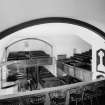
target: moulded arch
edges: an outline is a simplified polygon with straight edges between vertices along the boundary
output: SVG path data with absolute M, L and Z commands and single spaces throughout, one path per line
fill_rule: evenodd
M 50 56 L 53 56 L 53 46 L 49 43 L 46 41 L 36 38 L 24 38 L 13 42 L 10 44 L 5 48 L 7 52 L 9 48 L 14 45 L 15 47 L 15 43 L 16 44 L 23 41 L 28 41 L 41 42 L 41 44 L 46 44 L 44 45 L 48 46 L 50 51 L 49 52 Z
M 70 18 L 62 17 L 48 17 L 46 18 L 42 18 L 33 20 L 19 24 L 15 26 L 9 28 L 1 32 L 0 33 L 0 39 L 4 38 L 4 37 L 13 33 L 17 31 L 31 26 L 43 24 L 48 23 L 65 23 L 77 25 L 88 29 L 96 33 L 100 36 L 104 38 L 105 38 L 105 33 L 103 31 L 96 27 L 86 22 L 84 22 L 80 20 Z

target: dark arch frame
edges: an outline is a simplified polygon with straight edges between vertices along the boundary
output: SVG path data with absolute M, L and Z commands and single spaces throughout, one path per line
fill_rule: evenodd
M 84 22 L 80 20 L 70 18 L 60 17 L 48 17 L 46 18 L 41 18 L 33 20 L 19 24 L 15 26 L 9 28 L 1 32 L 0 33 L 0 39 L 1 39 L 9 35 L 10 34 L 11 34 L 17 31 L 31 26 L 43 24 L 48 23 L 64 23 L 77 25 L 88 29 L 94 32 L 100 36 L 105 39 L 105 32 L 104 32 L 98 28 L 88 23 Z
M 36 38 L 24 38 L 19 40 L 18 40 L 8 45 L 6 48 L 7 49 L 11 46 L 21 41 L 26 40 L 37 40 L 47 44 L 48 45 L 52 48 L 54 47 L 49 43 L 47 41 Z

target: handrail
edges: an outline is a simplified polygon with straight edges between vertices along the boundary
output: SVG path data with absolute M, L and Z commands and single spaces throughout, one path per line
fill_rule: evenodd
M 34 59 L 30 59 L 29 60 L 27 59 L 27 60 L 13 60 L 13 61 L 2 62 L 2 63 L 0 63 L 0 67 L 4 66 L 4 65 L 7 66 L 7 65 L 11 65 L 11 64 L 19 64 L 22 63 L 22 64 L 24 63 L 25 65 L 27 62 L 30 62 L 34 60 L 37 60 L 37 58 L 36 59 L 35 58 Z M 47 59 L 47 58 L 41 57 L 40 59 Z M 54 57 L 48 57 L 48 60 L 49 58 L 54 58 Z M 39 59 L 39 58 L 38 58 Z M 34 65 L 35 65 L 35 64 Z
M 39 94 L 43 93 L 42 94 L 46 93 L 45 94 L 52 91 L 63 90 L 65 90 L 79 86 L 81 86 L 81 87 L 89 84 L 99 82 L 105 80 L 105 77 L 104 79 L 100 79 L 86 82 L 81 82 L 73 84 L 66 85 L 55 87 L 49 88 L 45 88 L 40 90 L 36 90 L 24 92 L 21 92 L 17 94 L 18 93 L 13 94 L 5 95 L 0 96 L 0 100 L 3 99 L 11 98 L 23 96 L 28 95 Z M 2 90 L 1 89 L 1 91 L 2 91 Z

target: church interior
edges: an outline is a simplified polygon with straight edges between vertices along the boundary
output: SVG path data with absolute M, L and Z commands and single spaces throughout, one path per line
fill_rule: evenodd
M 34 1 L 29 2 L 22 0 L 21 2 L 16 0 L 15 1 L 7 2 L 8 6 L 4 1 L 0 0 L 0 13 L 4 13 L 1 18 L 0 21 L 2 23 L 0 26 L 0 105 L 105 105 L 105 28 L 101 21 L 100 25 L 98 19 L 102 20 L 100 13 L 96 13 L 96 11 L 93 7 L 94 3 L 89 0 L 82 8 L 81 6 L 83 2 L 80 2 L 78 6 L 73 0 L 66 1 L 62 0 L 54 5 L 55 2 L 50 3 L 48 0 L 45 2 L 41 2 L 45 5 L 41 6 L 43 5 L 38 2 Z M 97 9 L 101 10 L 102 2 L 95 2 L 96 8 L 98 4 L 101 7 Z M 93 13 L 97 15 L 96 23 L 91 15 Z M 86 5 L 87 4 L 92 4 L 89 10 Z M 4 5 L 9 8 L 4 10 Z M 27 8 L 28 4 L 31 4 L 30 8 Z M 41 4 L 39 8 L 36 4 Z M 60 7 L 56 4 L 61 4 Z M 17 15 L 21 16 L 23 17 L 17 17 Z M 78 8 L 74 9 L 74 6 Z M 36 10 L 33 13 L 32 10 Z M 14 12 L 14 18 L 12 16 Z M 3 24 L 7 22 L 7 25 Z M 36 5 L 35 8 L 33 4 Z M 16 6 L 17 4 L 20 8 Z M 85 13 L 87 11 L 88 15 Z M 71 11 L 70 8 L 70 4 L 71 6 Z M 67 14 L 70 13 L 70 15 Z
M 0 103 L 3 105 L 20 105 L 20 103 L 23 105 L 40 105 L 44 104 L 58 105 L 58 104 L 63 105 L 69 104 L 74 105 L 89 105 L 87 104 L 96 105 L 100 102 L 104 103 L 103 96 L 104 98 L 103 91 L 105 86 L 102 73 L 98 74 L 94 70 L 94 65 L 93 58 L 94 60 L 94 55 L 99 47 L 95 49 L 96 46 L 92 45 L 94 42 L 89 39 L 93 38 L 87 39 L 84 34 L 80 34 L 76 33 L 76 31 L 79 27 L 75 25 L 76 29 L 74 28 L 75 34 L 71 33 L 71 27 L 73 31 L 71 23 L 70 25 L 63 23 L 48 23 L 50 24 L 42 27 L 43 24 L 36 27 L 41 31 L 43 28 L 43 36 L 39 32 L 35 30 L 35 26 L 27 28 L 23 30 L 18 31 L 2 39 L 1 43 L 5 43 L 4 44 L 1 49 L 3 49 L 0 56 L 1 60 L 0 71 L 1 69 L 0 76 L 1 77 L 0 84 L 1 88 L 0 95 L 1 93 Z M 104 56 L 104 52 L 101 48 L 97 53 L 97 56 L 99 60 L 96 64 L 98 69 L 100 64 L 104 64 L 100 56 Z M 30 37 L 26 35 L 24 36 L 20 33 L 26 33 L 28 29 L 34 32 Z M 58 30 L 62 28 L 62 33 Z M 67 30 L 67 25 L 69 27 Z M 81 32 L 80 33 L 84 30 L 81 29 Z M 15 40 L 11 40 L 11 38 L 14 39 Z M 44 32 L 48 32 L 47 34 Z M 99 98 L 99 100 L 96 99 Z

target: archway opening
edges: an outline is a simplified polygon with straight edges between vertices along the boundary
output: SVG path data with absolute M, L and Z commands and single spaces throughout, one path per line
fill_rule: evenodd
M 74 24 L 75 23 L 70 22 L 66 23 L 63 19 L 63 22 L 55 21 L 57 22 L 48 21 L 48 23 L 39 24 L 24 28 L 12 33 L 5 37 L 0 40 L 0 43 L 3 45 L 0 45 L 0 50 L 3 52 L 0 52 L 1 63 L 3 61 L 2 57 L 4 53 L 4 49 L 11 45 L 13 43 L 18 41 L 19 40 L 30 38 L 32 39 L 36 38 L 42 40 L 51 44 L 52 47 L 53 45 L 53 57 L 55 57 L 54 61 L 53 59 L 53 66 L 49 65 L 45 67 L 55 76 L 68 76 L 68 73 L 70 73 L 70 76 L 74 76 L 79 79 L 77 81 L 81 80 L 84 81 L 94 80 L 96 77 L 97 73 L 96 68 L 97 70 L 96 59 L 96 51 L 101 48 L 104 44 L 104 39 L 97 34 L 98 33 L 91 30 L 89 28 L 85 28 L 89 25 L 86 25 L 86 27 L 80 26 L 84 24 L 78 24 L 78 22 Z M 88 52 L 90 55 L 88 59 L 86 55 L 85 54 L 85 57 L 88 63 L 86 63 L 84 64 L 84 61 L 80 61 L 82 60 L 80 56 L 82 56 L 80 55 Z M 83 67 L 85 65 L 85 68 L 88 64 L 90 68 L 90 69 L 86 71 Z M 59 63 L 63 68 L 63 69 L 59 67 Z M 26 44 L 25 42 L 25 47 L 28 46 L 27 42 Z M 42 70 L 42 68 L 44 69 L 41 65 L 40 67 Z M 58 67 L 60 70 L 60 72 L 58 72 Z M 17 50 L 15 46 L 15 51 Z M 33 44 L 30 46 L 33 47 Z M 38 44 L 36 45 L 40 45 L 40 46 L 42 45 Z M 44 48 L 42 47 L 40 48 L 42 48 L 41 50 Z M 48 50 L 46 48 L 44 49 Z M 83 58 L 84 55 L 82 55 Z M 82 64 L 82 67 L 79 67 L 81 66 Z M 99 44 L 100 41 L 100 46 Z M 77 58 L 74 57 L 76 56 Z M 49 51 L 45 51 L 47 52 Z M 60 56 L 60 60 L 59 58 Z M 62 58 L 63 56 L 63 60 Z M 72 57 L 72 61 L 71 59 Z M 70 66 L 69 64 L 70 62 Z M 61 77 L 60 79 L 62 79 Z M 22 47 L 21 48 L 22 50 Z M 86 73 L 87 72 L 89 73 Z M 88 75 L 85 75 L 86 74 Z

